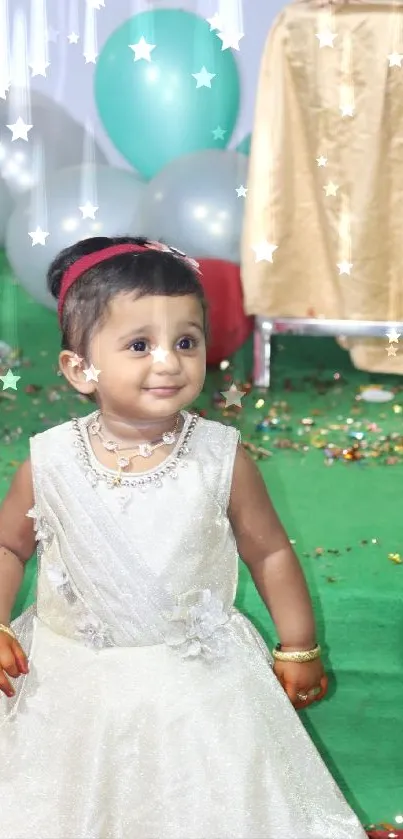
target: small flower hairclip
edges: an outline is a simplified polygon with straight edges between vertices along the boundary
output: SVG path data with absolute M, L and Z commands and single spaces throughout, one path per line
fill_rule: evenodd
M 202 273 L 200 269 L 199 263 L 195 260 L 189 257 L 183 252 L 173 246 L 169 246 L 163 243 L 159 242 L 152 241 L 147 243 L 145 247 L 162 252 L 169 253 L 185 262 L 194 270 L 200 275 Z

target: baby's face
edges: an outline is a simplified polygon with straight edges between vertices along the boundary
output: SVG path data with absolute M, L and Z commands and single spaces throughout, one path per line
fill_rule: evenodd
M 206 350 L 203 326 L 203 311 L 197 298 L 190 295 L 174 297 L 162 296 L 146 296 L 137 300 L 126 294 L 120 294 L 112 301 L 109 316 L 105 324 L 94 336 L 90 350 L 90 361 L 100 373 L 98 383 L 94 383 L 102 410 L 126 417 L 135 417 L 147 419 L 168 417 L 194 401 L 202 389 L 206 371 Z

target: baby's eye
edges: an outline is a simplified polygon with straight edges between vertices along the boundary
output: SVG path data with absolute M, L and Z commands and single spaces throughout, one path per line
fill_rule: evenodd
M 181 339 L 178 343 L 179 348 L 182 350 L 187 350 L 195 348 L 197 345 L 197 341 L 193 338 L 186 336 Z
M 145 352 L 147 347 L 147 342 L 144 340 L 140 339 L 131 343 L 130 348 L 130 349 L 134 348 L 135 353 L 141 353 Z

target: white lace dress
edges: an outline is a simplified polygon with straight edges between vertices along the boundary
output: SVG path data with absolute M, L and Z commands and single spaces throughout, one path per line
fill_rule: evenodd
M 177 446 L 162 466 L 117 487 L 114 474 L 97 464 L 90 445 L 86 418 L 69 422 L 33 437 L 31 445 L 39 560 L 37 602 L 12 624 L 30 659 L 30 675 L 12 681 L 18 692 L 13 700 L 0 696 L 0 839 L 281 839 L 364 839 L 365 833 L 334 782 L 272 671 L 272 662 L 264 641 L 247 619 L 233 607 L 237 586 L 238 552 L 226 513 L 238 436 L 237 430 L 184 413 L 185 424 Z

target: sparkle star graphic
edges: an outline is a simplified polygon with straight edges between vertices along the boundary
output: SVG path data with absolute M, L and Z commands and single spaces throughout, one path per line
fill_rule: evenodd
M 339 263 L 337 263 L 337 267 L 339 268 L 339 275 L 345 274 L 350 275 L 353 264 L 347 261 L 348 260 L 344 260 Z
M 79 40 L 79 36 L 77 33 L 73 32 L 69 34 L 68 37 L 69 44 L 77 44 Z
M 39 60 L 36 62 L 34 62 L 30 65 L 31 69 L 31 76 L 33 77 L 38 76 L 42 76 L 46 78 L 46 69 L 50 66 L 49 62 L 45 62 L 44 60 Z
M 227 31 L 223 31 L 218 33 L 217 37 L 222 41 L 222 51 L 230 48 L 235 49 L 239 51 L 240 49 L 239 45 L 239 41 L 244 37 L 244 33 L 235 32 Z
M 398 343 L 401 333 L 398 333 L 396 329 L 394 328 L 393 328 L 385 334 L 388 337 L 390 345 L 392 343 Z
M 96 369 L 92 363 L 89 368 L 85 369 L 83 371 L 86 377 L 86 381 L 88 382 L 93 381 L 98 382 L 98 377 L 101 371 Z
M 339 188 L 339 186 L 330 181 L 328 184 L 323 187 L 324 191 L 325 191 L 326 197 L 333 196 L 333 197 L 337 195 L 337 192 Z
M 169 351 L 165 350 L 160 346 L 157 346 L 157 347 L 150 351 L 150 353 L 153 357 L 153 359 L 154 363 L 161 362 L 165 362 L 168 355 L 169 355 Z
M 319 48 L 329 47 L 334 48 L 334 41 L 338 34 L 333 33 L 329 30 L 325 30 L 320 33 L 316 33 L 316 37 L 318 38 L 319 42 Z
M 26 124 L 20 116 L 15 123 L 6 126 L 13 133 L 12 140 L 13 141 L 20 139 L 28 141 L 28 133 L 32 128 L 34 126 Z
M 92 8 L 96 10 L 100 10 L 100 9 L 105 7 L 105 0 L 87 0 L 88 5 Z
M 218 30 L 222 30 L 222 22 L 220 17 L 218 13 L 217 13 L 211 18 L 207 19 L 208 24 L 209 23 L 210 27 L 210 31 Z
M 97 59 L 98 55 L 95 51 L 90 51 L 85 53 L 84 52 L 85 63 L 87 64 L 91 63 L 95 64 Z
M 403 54 L 395 53 L 393 53 L 388 55 L 389 65 L 389 67 L 402 67 Z
M 82 213 L 82 220 L 87 218 L 95 220 L 95 215 L 99 208 L 99 207 L 91 204 L 88 200 L 85 205 L 79 207 L 79 209 Z
M 84 359 L 79 356 L 75 353 L 70 359 L 69 361 L 69 365 L 73 368 L 80 367 Z
M 36 230 L 28 234 L 32 240 L 32 247 L 33 247 L 39 244 L 45 247 L 46 243 L 46 239 L 49 235 L 49 232 L 44 232 L 38 225 Z
M 257 244 L 252 248 L 255 253 L 255 262 L 266 261 L 273 263 L 273 253 L 277 250 L 278 246 L 268 242 L 269 241 L 265 240 Z
M 219 126 L 217 128 L 212 131 L 213 136 L 214 140 L 224 140 L 224 135 L 228 132 Z
M 208 72 L 204 65 L 199 73 L 191 74 L 196 79 L 197 83 L 196 89 L 206 86 L 205 87 L 211 88 L 211 80 L 216 77 L 216 74 L 212 74 Z
M 318 167 L 325 167 L 327 164 L 328 160 L 325 156 L 321 155 L 320 157 L 316 159 L 316 161 L 318 165 Z
M 238 391 L 237 387 L 233 383 L 229 390 L 224 392 L 221 392 L 224 397 L 226 401 L 226 408 L 233 406 L 237 407 L 242 408 L 241 400 L 246 394 L 246 392 Z
M 129 45 L 130 49 L 134 51 L 134 61 L 145 60 L 151 62 L 151 52 L 155 49 L 156 45 L 148 44 L 143 36 L 139 40 L 136 44 Z
M 397 352 L 397 348 L 395 346 L 391 345 L 385 348 L 389 357 L 396 357 Z
M 242 185 L 238 188 L 236 188 L 236 190 L 238 198 L 243 197 L 241 198 L 245 198 L 248 190 Z
M 353 117 L 354 115 L 354 106 L 350 104 L 348 105 L 341 106 L 340 110 L 341 110 L 342 117 Z
M 16 383 L 20 380 L 21 376 L 15 376 L 10 369 L 5 376 L 0 376 L 0 379 L 3 383 L 3 390 L 10 389 L 17 390 Z

